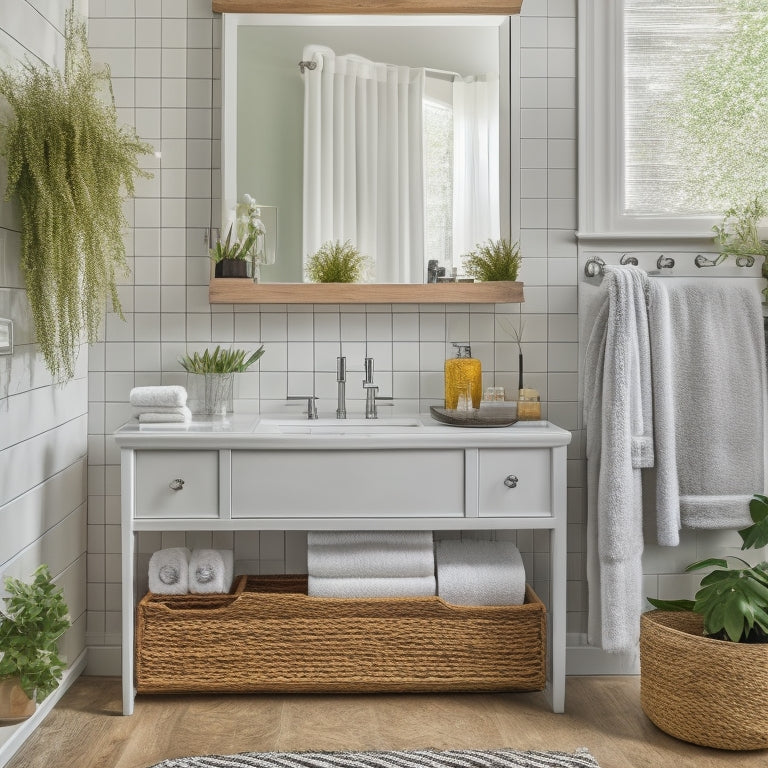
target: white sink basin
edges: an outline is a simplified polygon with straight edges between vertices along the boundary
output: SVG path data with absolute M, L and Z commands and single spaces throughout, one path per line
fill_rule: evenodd
M 317 434 L 324 435 L 359 434 L 396 434 L 408 431 L 422 426 L 421 420 L 414 417 L 385 417 L 387 418 L 369 419 L 352 418 L 348 419 L 320 418 L 311 420 L 261 418 L 257 431 L 261 428 L 286 434 Z

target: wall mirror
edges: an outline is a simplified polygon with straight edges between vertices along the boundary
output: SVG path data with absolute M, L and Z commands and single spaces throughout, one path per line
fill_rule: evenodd
M 505 15 L 334 15 L 223 13 L 222 54 L 222 229 L 225 233 L 238 201 L 247 193 L 259 204 L 278 208 L 276 262 L 260 270 L 262 283 L 296 284 L 304 282 L 304 260 L 315 245 L 328 239 L 350 239 L 368 256 L 372 250 L 367 283 L 425 284 L 436 278 L 428 263 L 435 260 L 449 277 L 452 266 L 460 270 L 461 238 L 471 245 L 492 236 L 512 236 L 517 227 L 510 219 L 510 192 L 516 159 L 510 157 L 510 147 L 519 147 L 517 122 L 510 119 L 510 90 L 517 88 L 517 73 L 510 70 L 510 50 L 517 50 L 518 17 Z M 372 175 L 377 156 L 379 164 L 404 167 L 393 189 L 366 192 L 349 179 L 354 175 Z M 384 100 L 404 104 L 414 97 L 420 99 L 420 118 L 413 123 L 425 138 L 420 153 L 406 147 L 416 142 L 406 117 L 384 115 Z M 331 83 L 329 97 L 306 83 L 314 64 Z M 351 87 L 370 108 L 355 117 L 343 98 Z M 372 69 L 373 79 L 388 80 L 373 96 L 357 76 Z M 475 168 L 471 160 L 478 147 L 492 163 Z M 305 156 L 322 157 L 323 166 L 311 158 L 310 182 L 305 179 Z M 362 207 L 368 211 L 364 227 L 358 221 Z M 406 166 L 413 160 L 419 171 L 412 175 Z M 400 87 L 418 79 L 418 90 Z M 489 91 L 494 93 L 495 107 L 487 105 Z M 310 156 L 306 145 L 315 143 L 317 152 Z M 312 107 L 312 118 L 308 124 L 304 114 Z M 298 62 L 309 64 L 303 75 Z M 479 131 L 479 136 L 457 136 Z

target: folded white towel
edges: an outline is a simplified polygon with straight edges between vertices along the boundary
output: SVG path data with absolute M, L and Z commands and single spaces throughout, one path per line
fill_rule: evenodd
M 435 576 L 390 578 L 328 578 L 309 576 L 308 581 L 308 595 L 316 597 L 343 598 L 405 597 L 415 597 L 434 596 L 436 591 Z
M 165 406 L 170 407 L 186 405 L 187 399 L 187 391 L 183 386 L 177 385 L 165 385 L 163 386 L 152 386 L 134 387 L 130 392 L 129 401 L 132 406 Z
M 459 605 L 522 605 L 525 597 L 525 572 L 520 552 L 512 541 L 443 540 L 436 543 L 436 564 L 438 596 L 447 602 Z
M 145 413 L 154 413 L 161 414 L 165 413 L 176 414 L 184 414 L 188 411 L 187 406 L 134 406 L 133 411 L 134 416 L 138 416 Z
M 387 542 L 363 544 L 338 543 L 321 545 L 309 544 L 307 548 L 308 575 L 320 577 L 417 577 L 434 575 L 434 555 L 431 531 L 429 537 L 415 544 Z
M 151 593 L 176 595 L 187 594 L 189 590 L 189 569 L 190 551 L 183 547 L 161 549 L 155 552 L 150 557 L 148 574 L 149 578 L 149 589 Z
M 163 412 L 151 411 L 139 413 L 137 416 L 140 423 L 187 423 L 191 421 L 192 415 L 190 409 L 185 406 L 178 409 L 178 412 Z
M 189 563 L 189 578 L 190 592 L 196 594 L 226 593 L 230 591 L 232 583 L 234 562 L 232 550 L 196 549 L 192 553 Z
M 408 546 L 432 546 L 433 538 L 431 531 L 310 531 L 307 535 L 307 546 L 340 545 L 366 545 L 395 547 L 399 545 Z

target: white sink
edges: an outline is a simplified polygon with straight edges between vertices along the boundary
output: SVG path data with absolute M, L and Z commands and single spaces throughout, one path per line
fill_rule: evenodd
M 330 435 L 353 434 L 399 434 L 422 426 L 421 419 L 413 417 L 385 417 L 374 419 L 355 418 L 341 419 L 330 418 L 306 419 L 262 418 L 259 423 L 257 431 L 261 429 L 287 434 L 311 434 Z

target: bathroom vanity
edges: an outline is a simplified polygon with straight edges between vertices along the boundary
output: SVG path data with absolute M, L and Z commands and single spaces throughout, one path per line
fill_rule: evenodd
M 228 417 L 199 417 L 187 426 L 126 424 L 114 434 L 121 451 L 122 527 L 122 665 L 124 714 L 132 714 L 134 697 L 134 624 L 137 599 L 135 573 L 135 534 L 140 531 L 337 530 L 490 530 L 537 529 L 550 531 L 551 594 L 548 627 L 548 692 L 554 712 L 564 710 L 566 593 L 566 449 L 572 434 L 547 422 L 520 422 L 504 428 L 459 428 L 440 424 L 427 415 L 376 419 L 317 419 L 312 421 L 235 414 Z

